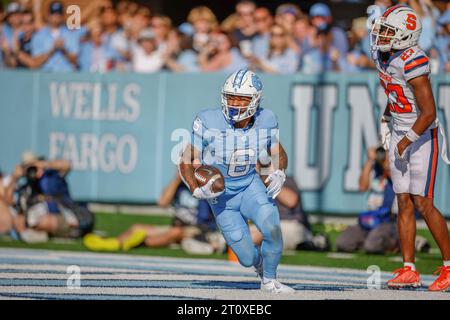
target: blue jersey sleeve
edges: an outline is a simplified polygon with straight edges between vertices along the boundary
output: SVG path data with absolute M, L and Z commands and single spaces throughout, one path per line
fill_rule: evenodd
M 205 147 L 207 146 L 208 142 L 205 133 L 207 129 L 204 117 L 200 112 L 195 118 L 192 125 L 192 133 L 191 137 L 192 145 L 197 149 L 202 152 Z
M 259 128 L 264 129 L 267 131 L 267 147 L 269 148 L 274 145 L 275 145 L 280 142 L 279 135 L 279 131 L 278 120 L 276 116 L 273 112 L 273 111 L 267 109 L 263 109 L 260 114 L 259 117 Z

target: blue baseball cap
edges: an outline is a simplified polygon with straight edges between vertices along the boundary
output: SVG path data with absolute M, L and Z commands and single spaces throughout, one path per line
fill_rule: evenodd
M 58 1 L 54 1 L 50 3 L 49 10 L 49 14 L 59 14 L 63 15 L 64 11 L 62 2 Z
M 309 15 L 312 17 L 318 16 L 329 17 L 331 16 L 331 12 L 329 7 L 326 4 L 322 3 L 316 3 L 310 8 Z
M 190 23 L 186 22 L 185 22 L 180 25 L 179 24 L 178 30 L 182 33 L 186 35 L 191 36 L 194 34 L 194 29 L 193 27 Z
M 442 25 L 450 24 L 450 9 L 448 9 L 439 17 L 438 22 L 441 26 Z

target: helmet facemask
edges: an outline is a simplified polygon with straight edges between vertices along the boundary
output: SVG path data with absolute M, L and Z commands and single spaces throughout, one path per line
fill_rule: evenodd
M 226 118 L 233 123 L 241 121 L 251 117 L 255 114 L 259 106 L 261 95 L 260 93 L 253 95 L 240 94 L 230 93 L 222 91 L 222 111 Z M 247 97 L 252 98 L 247 106 L 238 106 L 228 105 L 228 96 L 236 96 Z
M 375 21 L 372 27 L 371 34 L 371 46 L 383 52 L 389 52 L 393 48 L 395 43 L 398 38 L 399 29 L 393 26 L 386 23 L 384 17 L 378 17 Z

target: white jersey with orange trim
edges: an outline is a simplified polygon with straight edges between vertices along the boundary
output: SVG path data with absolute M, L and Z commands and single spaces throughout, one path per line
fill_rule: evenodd
M 417 46 L 413 46 L 404 50 L 398 51 L 392 54 L 387 61 L 383 61 L 378 50 L 372 52 L 372 57 L 379 72 L 380 82 L 385 91 L 388 98 L 388 103 L 392 116 L 394 130 L 409 130 L 413 125 L 420 114 L 420 110 L 417 106 L 416 100 L 411 85 L 407 82 L 414 78 L 424 75 L 430 76 L 430 68 L 429 59 L 422 49 Z M 434 124 L 429 128 L 435 128 Z

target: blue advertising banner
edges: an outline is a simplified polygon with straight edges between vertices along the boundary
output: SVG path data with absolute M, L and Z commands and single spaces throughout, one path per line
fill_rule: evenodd
M 196 113 L 202 109 L 220 107 L 220 89 L 226 74 L 182 74 L 162 73 L 145 75 L 112 73 L 106 74 L 55 74 L 21 71 L 1 71 L 0 76 L 1 99 L 0 118 L 0 169 L 9 173 L 20 160 L 21 153 L 27 149 L 50 158 L 64 158 L 72 160 L 73 171 L 69 176 L 72 194 L 78 199 L 90 201 L 154 203 L 164 187 L 177 172 L 173 161 L 181 144 L 182 137 L 189 134 L 191 125 Z M 299 74 L 288 76 L 261 75 L 264 86 L 263 106 L 274 111 L 279 119 L 280 137 L 289 157 L 288 174 L 293 175 L 303 191 L 303 201 L 306 210 L 345 214 L 353 214 L 366 209 L 367 195 L 358 191 L 358 180 L 368 147 L 378 144 L 378 121 L 387 100 L 375 73 L 359 74 L 329 74 L 316 76 Z M 432 83 L 440 120 L 450 142 L 450 75 L 432 75 Z M 449 168 L 440 160 L 436 190 L 436 205 L 450 217 L 450 185 Z

